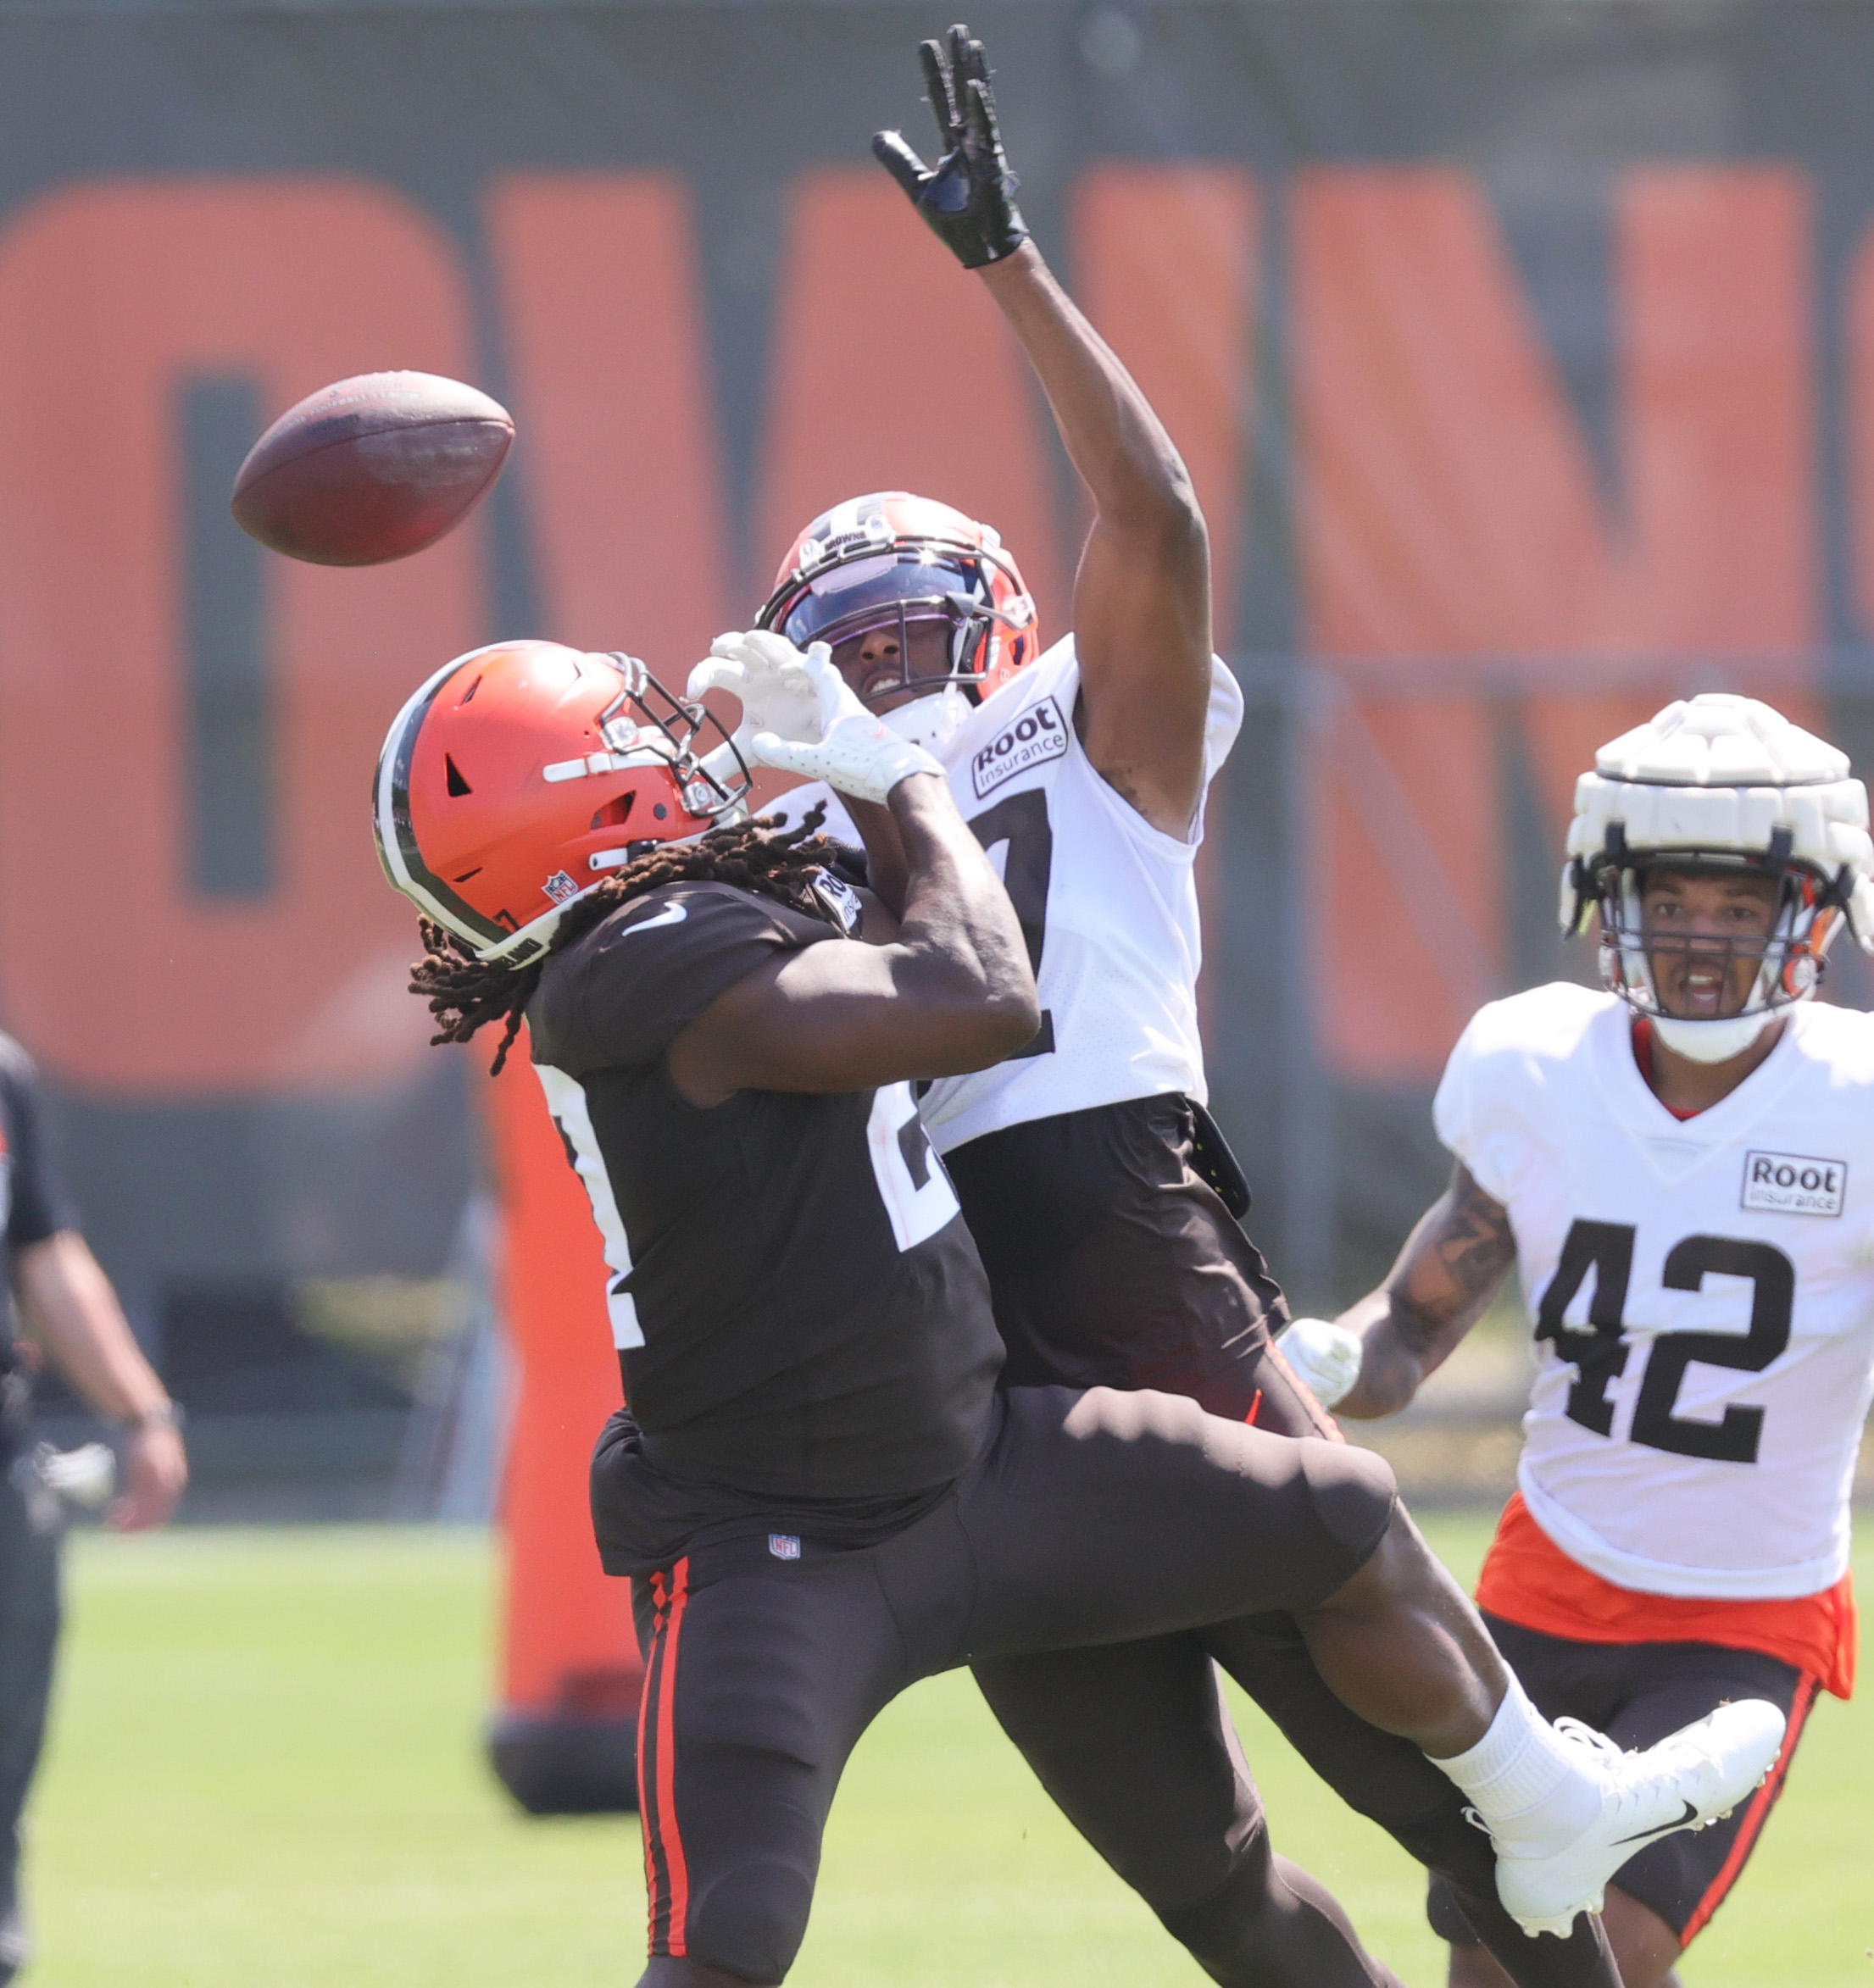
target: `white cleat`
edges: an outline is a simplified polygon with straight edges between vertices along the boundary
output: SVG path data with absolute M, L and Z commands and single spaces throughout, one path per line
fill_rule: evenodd
M 1496 1885 L 1504 1907 L 1531 1936 L 1544 1932 L 1567 1938 L 1577 1913 L 1601 1911 L 1606 1881 L 1643 1846 L 1682 1829 L 1699 1830 L 1729 1814 L 1736 1803 L 1764 1781 L 1781 1748 L 1786 1724 L 1782 1712 L 1766 1700 L 1731 1702 L 1641 1752 L 1625 1752 L 1604 1735 L 1570 1719 L 1556 1720 L 1555 1730 L 1585 1751 L 1584 1769 L 1602 1781 L 1601 1814 L 1575 1841 L 1549 1856 L 1521 1854 L 1499 1842 Z

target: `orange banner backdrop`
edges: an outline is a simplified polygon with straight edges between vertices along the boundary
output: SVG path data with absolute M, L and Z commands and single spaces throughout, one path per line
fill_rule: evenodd
M 552 637 L 579 647 L 639 654 L 679 693 L 683 670 L 734 618 L 726 579 L 719 460 L 697 275 L 691 202 L 683 184 L 665 175 L 515 175 L 498 183 L 487 208 L 515 414 L 525 442 L 516 469 L 524 484 L 537 589 Z
M 744 610 L 752 615 L 796 535 L 822 510 L 852 496 L 898 487 L 948 503 L 996 527 L 1017 560 L 1038 606 L 1044 642 L 1066 631 L 1069 594 L 1054 506 L 1043 408 L 1019 350 L 981 286 L 964 280 L 893 185 L 874 166 L 803 175 L 788 197 L 755 555 L 759 568 Z
M 1816 637 L 1817 565 L 1808 188 L 1799 172 L 1769 168 L 1638 169 L 1620 181 L 1615 202 L 1615 300 L 1621 385 L 1615 431 L 1615 494 L 1604 498 L 1597 469 L 1482 188 L 1454 170 L 1332 169 L 1305 175 L 1295 195 L 1293 278 L 1304 612 L 1308 647 L 1324 664 L 1401 658 L 1426 686 L 1411 707 L 1343 698 L 1324 714 L 1320 752 L 1321 901 L 1337 908 L 1320 936 L 1330 1059 L 1354 1077 L 1434 1076 L 1471 1006 L 1501 981 L 1501 847 L 1491 724 L 1475 698 L 1438 696 L 1438 663 L 1483 664 L 1482 688 L 1524 689 L 1529 743 L 1557 847 L 1576 778 L 1600 741 L 1644 718 L 1657 695 L 1583 698 L 1566 672 L 1582 660 L 1803 657 Z M 1554 675 L 1515 668 L 1549 658 Z
M 420 559 L 344 574 L 274 558 L 266 567 L 276 707 L 279 887 L 254 901 L 197 897 L 184 878 L 184 651 L 175 394 L 185 376 L 223 374 L 257 380 L 268 418 L 317 386 L 351 373 L 402 366 L 462 376 L 475 371 L 467 299 L 458 253 L 444 232 L 397 194 L 349 180 L 104 182 L 51 195 L 14 220 L 0 247 L 0 995 L 8 1022 L 65 1081 L 102 1092 L 145 1097 L 310 1091 L 408 1075 L 425 1050 L 421 1014 L 403 990 L 412 947 L 409 908 L 382 888 L 365 827 L 369 773 L 387 723 L 414 682 L 481 636 L 481 528 L 473 523 Z

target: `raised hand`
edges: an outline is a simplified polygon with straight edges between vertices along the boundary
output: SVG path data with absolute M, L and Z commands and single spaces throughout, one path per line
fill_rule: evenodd
M 893 787 L 913 774 L 927 773 L 942 776 L 942 767 L 931 754 L 889 730 L 878 717 L 866 709 L 826 657 L 823 645 L 815 645 L 802 660 L 818 704 L 815 731 L 809 743 L 782 739 L 771 731 L 758 731 L 749 739 L 748 751 L 752 762 L 825 782 L 849 798 L 882 803 Z
M 820 701 L 807 668 L 812 658 L 826 661 L 831 653 L 825 643 L 815 643 L 804 653 L 784 636 L 770 630 L 722 634 L 712 644 L 710 655 L 692 670 L 687 686 L 688 697 L 698 701 L 710 689 L 723 689 L 740 700 L 743 713 L 732 741 L 744 753 L 756 732 L 768 732 L 785 741 L 808 742 L 819 739 Z
M 930 168 L 895 129 L 874 134 L 873 153 L 896 179 L 924 219 L 968 269 L 979 269 L 1008 257 L 1027 239 L 1028 230 L 1013 199 L 1019 183 L 1009 169 L 1001 141 L 984 46 L 961 23 L 950 28 L 943 42 L 926 41 L 919 49 L 929 97 L 939 127 L 943 152 L 935 166 Z

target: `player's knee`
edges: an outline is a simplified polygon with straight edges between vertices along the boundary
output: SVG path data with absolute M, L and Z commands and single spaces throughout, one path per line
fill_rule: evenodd
M 1303 1465 L 1317 1523 L 1330 1541 L 1347 1555 L 1349 1575 L 1365 1561 L 1389 1529 L 1397 1503 L 1397 1486 L 1391 1467 L 1375 1452 L 1349 1445 L 1304 1440 Z
M 1150 1844 L 1136 1841 L 1120 1851 L 1107 1851 L 1116 1874 L 1164 1919 L 1175 1913 L 1200 1908 L 1236 1881 L 1247 1859 L 1226 1830 L 1216 1830 L 1198 1836 L 1160 1831 Z
M 688 1957 L 761 1988 L 771 1988 L 783 1980 L 804 1937 L 815 1885 L 812 1874 L 778 1859 L 745 1863 L 723 1873 L 691 1899 L 686 1917 L 685 1938 Z
M 1263 1978 L 1260 1971 L 1266 1955 L 1266 1928 L 1273 1904 L 1273 1864 L 1266 1830 L 1259 1830 L 1220 1885 L 1194 1902 L 1173 1907 L 1157 1903 L 1146 1895 L 1164 1926 L 1213 1980 L 1242 1988 Z

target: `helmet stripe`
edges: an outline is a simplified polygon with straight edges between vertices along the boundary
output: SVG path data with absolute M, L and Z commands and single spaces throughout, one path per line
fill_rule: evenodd
M 460 669 L 501 644 L 475 650 L 442 666 L 413 694 L 392 723 L 380 757 L 375 785 L 374 825 L 380 858 L 389 880 L 438 921 L 462 937 L 487 943 L 509 938 L 508 930 L 475 911 L 427 866 L 415 840 L 410 818 L 409 785 L 414 747 L 422 720 L 443 687 Z

